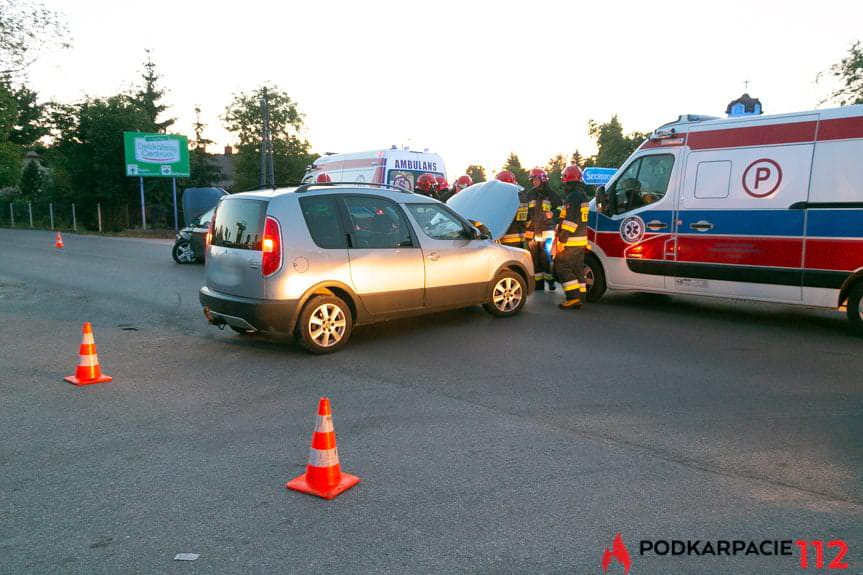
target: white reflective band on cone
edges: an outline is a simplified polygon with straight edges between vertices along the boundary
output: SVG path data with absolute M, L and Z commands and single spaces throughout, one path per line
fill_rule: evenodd
M 337 448 L 335 448 L 328 450 L 319 450 L 314 448 L 310 448 L 309 465 L 315 467 L 331 467 L 339 463 Z
M 85 344 L 94 344 L 94 338 L 92 333 L 84 333 L 82 339 L 82 343 Z
M 82 355 L 80 357 L 79 366 L 83 366 L 90 367 L 98 365 L 98 360 L 96 355 Z
M 322 433 L 332 432 L 334 430 L 331 415 L 326 415 L 324 416 L 318 415 L 316 419 L 315 431 Z

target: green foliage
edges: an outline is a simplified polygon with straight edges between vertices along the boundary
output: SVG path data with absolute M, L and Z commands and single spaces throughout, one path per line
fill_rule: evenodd
M 59 106 L 53 111 L 55 130 L 55 143 L 47 153 L 48 160 L 58 174 L 58 195 L 85 204 L 101 203 L 105 205 L 113 205 L 134 200 L 137 180 L 125 176 L 123 165 L 124 154 L 122 132 L 127 131 L 146 131 L 151 120 L 132 98 L 125 95 L 117 95 L 104 99 L 90 98 L 78 104 Z
M 479 165 L 471 164 L 466 168 L 465 173 L 470 176 L 474 183 L 483 182 L 487 180 L 486 173 L 486 169 Z
M 219 182 L 222 178 L 221 169 L 212 159 L 211 155 L 207 153 L 207 146 L 214 142 L 206 138 L 203 133 L 206 125 L 202 123 L 200 116 L 201 110 L 197 105 L 195 109 L 196 121 L 194 125 L 195 138 L 190 144 L 190 169 L 191 177 L 181 181 L 181 187 L 209 187 Z
M 523 168 L 518 157 L 515 153 L 511 153 L 508 158 L 503 167 L 503 170 L 509 170 L 515 175 L 519 184 L 527 189 L 530 188 L 528 180 L 528 170 Z
M 32 147 L 40 138 L 48 133 L 47 125 L 44 118 L 45 114 L 44 106 L 37 103 L 37 93 L 30 90 L 25 85 L 15 86 L 9 81 L 0 79 L 0 141 L 9 141 L 25 149 Z
M 43 4 L 26 0 L 0 0 L 0 76 L 6 79 L 23 73 L 36 59 L 41 50 L 59 47 L 66 48 L 70 47 L 68 30 L 65 23 L 59 14 L 46 8 Z
M 148 123 L 140 131 L 163 133 L 176 122 L 172 118 L 159 122 L 159 118 L 169 107 L 160 102 L 166 91 L 157 84 L 161 76 L 156 73 L 156 66 L 152 59 L 150 50 L 146 50 L 147 58 L 144 64 L 144 71 L 141 76 L 143 84 L 131 98 L 144 113 Z
M 591 165 L 619 168 L 624 162 L 641 144 L 647 135 L 636 131 L 624 137 L 622 126 L 615 114 L 608 123 L 599 124 L 593 120 L 588 121 L 588 134 L 596 140 L 598 152 L 591 160 Z
M 8 142 L 0 142 L 0 188 L 12 187 L 18 184 L 21 171 L 21 151 L 19 147 L 7 141 Z
M 829 99 L 837 102 L 841 106 L 863 104 L 863 45 L 860 41 L 856 41 L 849 50 L 849 54 L 838 63 L 833 65 L 830 69 L 830 74 L 841 82 L 842 87 L 834 91 Z
M 550 159 L 545 167 L 545 169 L 549 177 L 549 186 L 554 190 L 559 192 L 562 188 L 561 175 L 563 170 L 567 165 L 567 160 L 565 156 L 561 154 L 558 154 Z
M 23 198 L 30 200 L 36 200 L 41 198 L 46 182 L 46 175 L 44 170 L 37 161 L 28 161 L 21 175 L 19 187 L 20 192 Z
M 226 129 L 234 134 L 239 141 L 234 181 L 235 188 L 239 190 L 250 189 L 257 186 L 260 180 L 260 143 L 263 126 L 263 118 L 261 110 L 261 100 L 266 88 L 270 122 L 270 130 L 273 146 L 275 180 L 277 185 L 286 185 L 298 182 L 302 179 L 306 168 L 315 158 L 309 153 L 310 143 L 300 136 L 303 125 L 303 117 L 294 101 L 285 92 L 274 86 L 262 86 L 251 92 L 235 95 L 233 101 L 228 105 L 222 118 Z

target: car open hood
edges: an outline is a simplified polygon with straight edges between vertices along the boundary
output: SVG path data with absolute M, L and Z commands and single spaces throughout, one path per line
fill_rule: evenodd
M 472 221 L 478 221 L 485 225 L 491 232 L 494 239 L 498 239 L 506 233 L 514 218 L 519 206 L 519 186 L 495 180 L 475 184 L 464 189 L 448 199 L 446 203 L 463 217 Z
M 183 193 L 182 200 L 185 225 L 190 226 L 192 220 L 216 205 L 221 197 L 228 194 L 222 188 L 208 187 L 204 188 L 187 188 Z

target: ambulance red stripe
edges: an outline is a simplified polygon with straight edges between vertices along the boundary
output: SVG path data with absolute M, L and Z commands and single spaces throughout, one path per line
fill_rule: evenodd
M 808 239 L 806 243 L 805 267 L 809 269 L 852 271 L 863 268 L 863 239 Z

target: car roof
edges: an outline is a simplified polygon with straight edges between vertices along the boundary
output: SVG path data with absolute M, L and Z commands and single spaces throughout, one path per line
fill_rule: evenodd
M 426 203 L 439 201 L 430 197 L 389 187 L 380 187 L 376 185 L 365 185 L 361 183 L 347 183 L 345 184 L 332 184 L 320 185 L 314 184 L 303 186 L 250 191 L 231 195 L 230 198 L 243 198 L 266 199 L 291 195 L 304 196 L 311 196 L 335 193 L 359 193 L 387 198 L 399 203 Z

